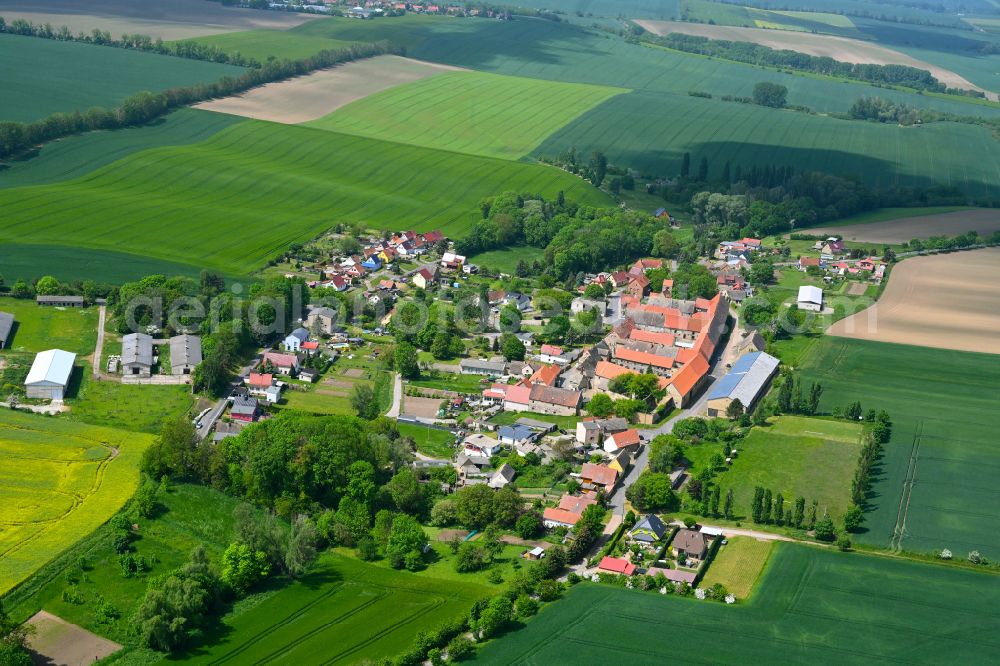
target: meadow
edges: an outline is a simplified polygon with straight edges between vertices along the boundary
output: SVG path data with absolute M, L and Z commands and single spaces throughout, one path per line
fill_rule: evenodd
M 977 548 L 988 557 L 1000 557 L 1000 537 L 994 528 L 1000 519 L 998 492 L 993 476 L 1000 461 L 996 432 L 1000 425 L 996 389 L 1000 384 L 1000 356 L 824 336 L 811 347 L 800 370 L 804 382 L 819 381 L 824 388 L 820 409 L 827 412 L 857 400 L 866 408 L 885 409 L 890 415 L 894 427 L 874 482 L 861 540 L 875 546 L 919 552 L 937 551 L 947 547 L 960 557 Z
M 324 415 L 356 415 L 351 403 L 351 396 L 355 387 L 360 385 L 372 387 L 376 392 L 376 399 L 380 405 L 380 409 L 383 413 L 390 407 L 392 400 L 392 381 L 388 373 L 378 368 L 362 352 L 355 352 L 352 359 L 341 355 L 333 366 L 313 384 L 295 383 L 305 390 L 293 390 L 289 388 L 284 391 L 282 400 L 277 407 L 299 410 Z
M 999 649 L 1000 616 L 991 611 L 1000 603 L 1000 589 L 995 578 L 985 574 L 896 559 L 859 555 L 783 543 L 776 544 L 768 568 L 751 600 L 731 608 L 719 603 L 624 589 L 613 586 L 580 582 L 560 602 L 546 606 L 527 626 L 487 645 L 477 655 L 477 662 L 487 664 L 562 664 L 569 653 L 586 653 L 588 661 L 626 666 L 679 661 L 706 663 L 861 664 L 882 663 L 923 664 L 987 662 Z
M 5 410 L 0 413 L 0 505 L 5 506 L 0 521 L 0 593 L 4 593 L 27 578 L 70 545 L 89 534 L 113 515 L 132 495 L 138 482 L 138 466 L 141 455 L 151 438 L 121 431 L 75 423 L 63 419 L 26 414 Z
M 433 628 L 466 612 L 474 601 L 489 594 L 489 588 L 479 584 L 437 579 L 427 574 L 414 574 L 367 563 L 335 553 L 325 553 L 311 573 L 264 600 L 248 611 L 232 618 L 224 618 L 219 639 L 185 657 L 185 662 L 195 664 L 245 663 L 249 657 L 262 662 L 275 659 L 304 666 L 314 664 L 345 664 L 397 654 L 409 648 L 417 631 Z
M 230 54 L 238 53 L 247 58 L 253 58 L 262 64 L 272 58 L 280 60 L 286 59 L 295 60 L 307 58 L 323 50 L 345 48 L 350 46 L 351 42 L 273 30 L 262 29 L 247 31 L 223 33 L 179 41 L 183 42 L 194 42 L 216 47 Z
M 98 313 L 96 308 L 67 308 L 39 307 L 33 299 L 16 299 L 9 297 L 0 297 L 0 310 L 14 315 L 15 325 L 6 350 L 0 352 L 0 357 L 9 352 L 25 352 L 32 353 L 54 348 L 58 348 L 79 354 L 92 354 L 96 345 Z M 6 261 L 3 269 L 6 274 Z
M 522 259 L 530 265 L 535 261 L 541 261 L 544 255 L 544 249 L 531 246 L 517 246 L 498 250 L 491 250 L 468 257 L 470 262 L 498 271 L 510 274 L 514 274 L 518 264 Z
M 569 199 L 601 206 L 610 200 L 581 180 L 552 167 L 523 164 L 402 145 L 307 128 L 245 120 L 197 144 L 155 148 L 130 155 L 78 179 L 56 184 L 0 190 L 0 204 L 6 213 L 0 240 L 8 243 L 47 244 L 116 251 L 210 269 L 233 275 L 248 274 L 293 242 L 303 242 L 339 222 L 361 223 L 374 228 L 437 228 L 450 235 L 461 235 L 478 215 L 478 200 L 505 190 L 537 192 L 552 198 L 562 189 Z
M 158 91 L 218 80 L 225 76 L 238 76 L 243 68 L 221 64 L 81 43 L 22 36 L 3 33 L 0 37 L 0 59 L 4 64 L 0 82 L 5 92 L 0 101 L 0 120 L 28 122 L 41 119 L 55 112 L 85 111 L 92 106 L 114 107 L 128 96 L 145 90 Z
M 721 584 L 742 601 L 749 598 L 768 562 L 774 545 L 774 541 L 761 540 L 746 536 L 727 537 L 727 544 L 722 546 L 712 561 L 710 566 L 701 583 L 701 587 L 711 587 L 716 584 Z
M 965 124 L 935 123 L 916 128 L 846 120 L 689 96 L 643 91 L 614 97 L 554 133 L 533 152 L 535 157 L 556 157 L 572 147 L 587 155 L 591 150 L 602 150 L 614 164 L 627 164 L 648 174 L 677 175 L 686 151 L 695 165 L 703 156 L 708 160 L 710 177 L 721 177 L 726 161 L 735 169 L 765 164 L 790 165 L 803 170 L 815 170 L 859 177 L 873 187 L 926 186 L 935 182 L 956 186 L 971 196 L 994 196 L 1000 189 L 997 175 L 1000 163 L 995 141 L 985 128 Z
M 739 447 L 739 453 L 728 470 L 720 475 L 718 482 L 723 489 L 734 491 L 736 513 L 749 516 L 755 486 L 771 489 L 774 495 L 783 493 L 786 511 L 792 510 L 796 497 L 803 496 L 808 504 L 813 500 L 819 501 L 818 512 L 820 518 L 826 510 L 838 525 L 850 503 L 851 480 L 861 446 L 859 425 L 848 422 L 789 416 L 774 417 L 767 427 L 754 427 Z
M 309 126 L 403 143 L 507 159 L 517 159 L 529 153 L 551 134 L 582 114 L 625 90 L 603 86 L 562 83 L 476 72 L 451 72 L 400 86 L 396 86 L 353 102 L 323 118 L 310 122 Z
M 92 378 L 89 366 L 84 366 L 84 372 L 79 372 L 79 385 L 71 384 L 67 402 L 71 409 L 66 418 L 97 425 L 153 434 L 159 433 L 166 418 L 189 412 L 195 400 L 188 385 L 146 385 L 122 384 L 116 380 L 99 381 Z
M 436 458 L 449 459 L 454 452 L 455 436 L 450 431 L 427 427 L 419 424 L 397 421 L 396 426 L 401 435 L 413 439 L 418 452 Z

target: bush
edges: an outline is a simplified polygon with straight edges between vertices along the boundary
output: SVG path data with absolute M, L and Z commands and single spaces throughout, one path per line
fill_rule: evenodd
M 517 598 L 515 603 L 516 607 L 516 613 L 518 618 L 526 618 L 532 616 L 538 612 L 539 602 L 524 593 Z
M 840 537 L 837 541 L 837 546 L 840 551 L 845 552 L 849 551 L 852 547 L 852 543 L 850 539 L 845 535 Z
M 977 550 L 969 551 L 967 558 L 970 563 L 975 564 L 981 564 L 985 563 L 985 560 Z
M 467 638 L 463 636 L 456 636 L 447 645 L 447 652 L 449 661 L 460 661 L 465 657 L 471 654 L 473 650 L 473 643 Z

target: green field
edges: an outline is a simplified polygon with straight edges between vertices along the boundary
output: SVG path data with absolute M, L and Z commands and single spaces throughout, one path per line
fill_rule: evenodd
M 509 159 L 517 159 L 529 153 L 551 134 L 583 113 L 625 90 L 603 86 L 561 83 L 475 72 L 449 72 L 385 90 L 358 100 L 320 119 L 310 122 L 309 126 L 410 144 Z
M 238 76 L 243 68 L 214 63 L 101 46 L 0 33 L 0 62 L 4 63 L 0 79 L 4 93 L 0 100 L 0 120 L 31 121 L 43 118 L 55 112 L 85 111 L 92 106 L 116 106 L 127 96 L 146 90 L 156 91 L 214 81 L 226 76 Z
M 86 536 L 108 519 L 130 498 L 137 484 L 139 459 L 150 438 L 117 430 L 95 427 L 54 418 L 5 410 L 0 411 L 0 504 L 3 508 L 0 521 L 0 594 L 8 591 L 76 541 Z
M 80 383 L 78 389 L 71 385 L 67 403 L 71 409 L 67 417 L 93 424 L 140 432 L 159 433 L 166 418 L 188 412 L 195 401 L 188 385 L 141 385 L 123 384 L 116 380 L 97 381 L 92 378 L 90 366 L 84 364 L 84 371 L 80 373 Z
M 803 496 L 808 504 L 814 499 L 819 502 L 818 516 L 827 511 L 838 524 L 849 505 L 851 481 L 861 446 L 860 438 L 861 428 L 853 423 L 812 418 L 784 416 L 775 418 L 768 427 L 755 427 L 739 446 L 739 454 L 728 470 L 719 476 L 718 483 L 724 490 L 734 490 L 736 513 L 749 516 L 755 486 L 760 486 L 784 495 L 786 512 L 792 508 L 797 497 Z
M 135 553 L 151 564 L 150 572 L 128 578 L 122 576 L 118 555 L 111 546 L 109 526 L 102 527 L 76 545 L 4 600 L 6 609 L 19 620 L 24 620 L 42 608 L 98 634 L 124 644 L 134 641 L 130 619 L 133 609 L 145 593 L 150 577 L 164 574 L 187 562 L 190 552 L 197 546 L 204 546 L 210 559 L 217 562 L 233 534 L 233 512 L 238 500 L 203 486 L 179 484 L 159 496 L 160 512 L 154 519 L 143 520 L 133 545 Z M 101 597 L 121 612 L 120 619 L 109 622 L 97 622 L 93 606 Z M 79 596 L 79 603 L 67 600 L 63 593 L 68 588 Z M 78 564 L 81 558 L 88 563 L 84 575 L 80 575 Z M 132 662 L 127 663 L 149 663 L 149 659 Z
M 722 546 L 712 561 L 708 570 L 701 583 L 701 587 L 710 587 L 716 584 L 722 584 L 740 600 L 749 598 L 769 559 L 774 545 L 774 541 L 766 541 L 744 536 L 735 536 L 727 538 L 727 544 Z
M 346 664 L 393 655 L 410 648 L 415 632 L 433 628 L 466 612 L 475 600 L 488 594 L 491 590 L 483 585 L 449 580 L 445 583 L 429 575 L 397 571 L 333 553 L 322 555 L 313 572 L 236 617 L 224 619 L 220 637 L 184 659 L 190 664 L 247 663 L 248 659 L 263 662 L 274 660 L 306 666 L 314 664 Z
M 478 393 L 486 386 L 482 382 L 483 377 L 479 375 L 459 374 L 442 372 L 438 372 L 436 378 L 427 373 L 418 379 L 407 380 L 406 385 L 410 386 L 459 392 L 464 393 Z
M 15 323 L 6 350 L 0 350 L 0 358 L 11 352 L 25 352 L 32 353 L 54 348 L 85 355 L 93 353 L 96 345 L 98 313 L 96 308 L 67 308 L 39 307 L 33 299 L 16 299 L 8 297 L 0 297 L 0 310 L 14 315 Z
M 614 18 L 625 17 L 671 19 L 679 16 L 679 0 L 517 0 L 515 4 L 519 7 L 555 12 L 568 15 L 584 16 L 588 18 L 593 16 Z
M 58 184 L 0 190 L 5 222 L 0 232 L 0 242 L 59 245 L 116 251 L 236 274 L 247 274 L 293 242 L 307 240 L 338 222 L 359 222 L 373 228 L 439 228 L 447 234 L 459 236 L 478 215 L 478 200 L 504 190 L 533 191 L 552 197 L 561 189 L 569 199 L 596 204 L 607 203 L 606 197 L 574 176 L 551 167 L 523 164 L 407 146 L 307 128 L 246 120 L 194 145 L 155 148 L 133 154 L 77 179 Z
M 859 399 L 864 408 L 887 409 L 893 421 L 893 434 L 874 484 L 862 540 L 873 545 L 923 552 L 948 548 L 961 557 L 976 548 L 988 557 L 1000 557 L 1000 535 L 995 528 L 1000 520 L 1000 493 L 995 482 L 995 472 L 1000 464 L 1000 445 L 995 434 L 1000 426 L 1000 410 L 996 410 L 1000 380 L 1000 356 L 826 337 L 813 346 L 801 370 L 805 381 L 819 380 L 825 388 L 820 408 L 827 411 Z
M 416 446 L 417 451 L 425 455 L 441 459 L 450 459 L 454 451 L 453 444 L 456 438 L 450 431 L 427 427 L 422 425 L 397 421 L 396 426 L 401 435 L 413 439 Z
M 906 128 L 892 125 L 852 121 L 681 95 L 652 92 L 635 92 L 612 98 L 554 133 L 532 153 L 538 157 L 555 157 L 572 147 L 587 155 L 592 150 L 604 151 L 612 163 L 629 165 L 644 172 L 673 176 L 679 173 L 684 153 L 689 152 L 693 162 L 707 158 L 710 177 L 720 177 L 727 161 L 733 170 L 762 164 L 791 165 L 798 169 L 823 171 L 843 175 L 856 175 L 872 186 L 926 186 L 935 182 L 957 186 L 972 196 L 992 196 L 1000 191 L 1000 150 L 987 129 L 964 124 L 938 123 Z
M 272 58 L 280 60 L 286 59 L 295 60 L 307 58 L 321 51 L 345 48 L 350 46 L 351 42 L 292 33 L 286 31 L 261 29 L 204 36 L 180 41 L 185 42 L 195 42 L 216 47 L 230 54 L 238 53 L 243 56 L 264 63 Z
M 516 246 L 499 250 L 493 250 L 477 254 L 469 257 L 469 261 L 477 265 L 484 266 L 493 270 L 514 274 L 518 264 L 522 259 L 530 265 L 535 261 L 541 261 L 544 255 L 544 249 L 531 246 Z
M 355 351 L 353 360 L 341 355 L 331 368 L 313 384 L 295 383 L 305 389 L 300 390 L 285 389 L 282 394 L 283 398 L 278 407 L 300 410 L 322 415 L 355 415 L 355 411 L 351 404 L 351 395 L 356 385 L 370 385 L 382 394 L 375 397 L 381 402 L 383 412 L 389 408 L 392 400 L 392 381 L 386 372 L 378 368 L 367 358 L 367 354 Z
M 781 543 L 777 544 L 759 588 L 749 602 L 732 607 L 716 602 L 682 598 L 589 583 L 578 584 L 560 602 L 546 606 L 527 626 L 483 647 L 476 662 L 487 664 L 565 664 L 567 654 L 585 654 L 589 663 L 610 663 L 626 666 L 673 662 L 712 663 L 850 664 L 895 663 L 903 664 L 988 663 L 1000 648 L 1000 616 L 993 611 L 1000 602 L 1000 587 L 995 576 L 896 559 L 849 554 Z

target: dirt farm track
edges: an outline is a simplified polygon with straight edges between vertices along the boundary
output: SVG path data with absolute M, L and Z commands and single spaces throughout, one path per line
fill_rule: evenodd
M 1000 292 L 995 288 L 1000 279 L 1000 247 L 909 258 L 893 267 L 886 290 L 877 303 L 834 324 L 826 332 L 836 336 L 957 350 L 1000 354 Z

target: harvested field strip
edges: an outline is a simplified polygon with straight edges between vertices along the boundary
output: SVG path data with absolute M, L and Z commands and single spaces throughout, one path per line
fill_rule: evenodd
M 686 151 L 696 163 L 702 156 L 708 160 L 710 178 L 720 177 L 727 162 L 733 170 L 763 164 L 781 164 L 805 170 L 856 174 L 873 187 L 924 186 L 934 183 L 952 185 L 975 197 L 1000 194 L 1000 152 L 994 139 L 985 128 L 951 123 L 934 123 L 918 128 L 904 128 L 783 111 L 687 96 L 642 91 L 614 97 L 554 133 L 532 152 L 535 157 L 556 157 L 573 146 L 583 155 L 595 150 L 603 151 L 611 162 L 658 174 L 678 173 Z
M 0 231 L 0 241 L 59 244 L 129 252 L 236 274 L 247 274 L 292 242 L 304 241 L 338 222 L 358 222 L 377 228 L 438 228 L 450 235 L 461 236 L 478 215 L 478 200 L 506 189 L 538 191 L 551 197 L 563 189 L 568 199 L 594 204 L 608 203 L 605 196 L 577 178 L 552 167 L 514 163 L 396 144 L 300 127 L 245 120 L 196 145 L 153 149 L 136 153 L 74 181 L 60 184 L 0 190 L 5 223 Z
M 961 555 L 977 548 L 986 556 L 1000 556 L 1000 537 L 992 527 L 998 523 L 997 492 L 993 480 L 1000 465 L 1000 449 L 995 434 L 1000 424 L 1000 413 L 995 409 L 1000 378 L 1000 356 L 825 336 L 813 348 L 801 367 L 804 382 L 818 381 L 825 387 L 820 409 L 826 412 L 859 399 L 865 408 L 886 409 L 893 420 L 893 431 L 876 476 L 860 539 L 868 544 L 925 552 L 948 548 Z M 873 373 L 880 379 L 872 383 Z
M 251 90 L 241 95 L 203 102 L 197 108 L 256 119 L 287 123 L 302 123 L 322 117 L 349 103 L 393 86 L 407 83 L 456 69 L 450 66 L 424 62 L 393 55 L 384 55 L 352 62 L 285 81 L 270 83 Z
M 609 98 L 627 91 L 619 88 L 554 82 L 473 72 L 456 72 L 389 89 L 357 101 L 326 117 L 311 123 L 309 126 L 424 146 L 511 159 L 520 158 L 565 124 Z
M 0 502 L 5 508 L 0 520 L 0 594 L 7 591 L 79 539 L 84 537 L 112 516 L 132 494 L 138 481 L 138 462 L 151 437 L 57 419 L 5 411 L 0 416 Z
M 0 80 L 4 93 L 0 100 L 0 120 L 31 122 L 57 112 L 85 111 L 92 106 L 116 106 L 127 96 L 146 90 L 157 92 L 171 88 L 215 81 L 225 76 L 238 76 L 243 68 L 214 63 L 96 45 L 0 33 L 0 60 L 4 65 L 0 73 Z
M 477 657 L 485 664 L 559 663 L 568 650 L 587 649 L 588 659 L 627 666 L 677 660 L 698 663 L 744 663 L 748 660 L 802 664 L 861 664 L 870 663 L 929 664 L 952 660 L 979 662 L 1000 648 L 994 633 L 1000 626 L 1000 618 L 986 610 L 1000 602 L 1000 589 L 990 575 L 886 558 L 852 555 L 778 542 L 758 589 L 749 602 L 736 607 L 587 583 L 574 586 L 563 601 L 546 608 L 524 628 L 486 646 Z
M 931 215 L 922 215 L 862 224 L 837 225 L 833 224 L 808 229 L 808 233 L 819 235 L 842 235 L 845 240 L 885 244 L 894 244 L 908 242 L 916 238 L 923 239 L 940 235 L 953 236 L 976 230 L 981 236 L 987 236 L 994 231 L 1000 230 L 1000 211 L 993 209 L 967 209 L 963 210 Z
M 837 322 L 826 331 L 835 336 L 959 350 L 1000 354 L 1000 296 L 994 286 L 1000 278 L 1000 247 L 908 258 L 894 267 L 888 284 L 880 299 L 867 309 Z

